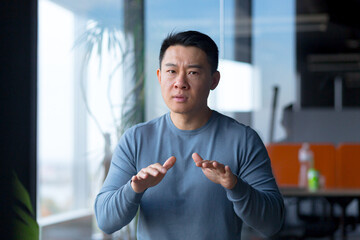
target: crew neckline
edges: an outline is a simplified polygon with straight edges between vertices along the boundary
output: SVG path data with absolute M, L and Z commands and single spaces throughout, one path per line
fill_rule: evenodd
M 207 129 L 218 116 L 219 115 L 217 111 L 213 110 L 211 110 L 211 115 L 209 119 L 204 125 L 199 128 L 192 130 L 184 130 L 177 128 L 171 119 L 169 111 L 166 115 L 166 120 L 171 129 L 175 132 L 179 134 L 190 135 L 194 135 L 199 133 Z

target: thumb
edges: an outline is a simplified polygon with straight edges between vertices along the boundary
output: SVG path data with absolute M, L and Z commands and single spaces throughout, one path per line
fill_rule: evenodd
M 192 157 L 195 163 L 202 161 L 203 161 L 203 160 L 199 154 L 198 153 L 194 153 L 193 152 Z
M 168 171 L 171 167 L 172 168 L 176 161 L 176 159 L 173 155 L 172 157 L 168 158 L 163 165 L 163 167 L 165 167 Z

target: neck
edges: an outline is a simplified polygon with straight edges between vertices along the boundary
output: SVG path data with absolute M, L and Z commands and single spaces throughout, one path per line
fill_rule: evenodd
M 213 111 L 209 108 L 207 108 L 202 111 L 195 114 L 191 113 L 192 114 L 170 112 L 170 116 L 172 121 L 177 128 L 181 130 L 194 130 L 199 128 L 205 125 L 210 118 Z

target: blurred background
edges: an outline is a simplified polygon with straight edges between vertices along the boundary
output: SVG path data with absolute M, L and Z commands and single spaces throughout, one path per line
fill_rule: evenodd
M 27 61 L 18 61 L 14 54 L 8 63 L 21 64 L 25 77 L 18 75 L 12 87 L 23 89 L 26 94 L 19 93 L 9 102 L 19 109 L 22 101 L 28 109 L 25 121 L 27 135 L 20 136 L 23 145 L 29 143 L 30 149 L 25 151 L 18 161 L 14 159 L 14 167 L 30 193 L 40 228 L 41 239 L 133 239 L 135 235 L 133 225 L 112 236 L 105 236 L 97 229 L 93 216 L 94 199 L 106 174 L 112 151 L 124 130 L 134 124 L 155 118 L 168 111 L 162 99 L 155 71 L 159 66 L 158 58 L 161 42 L 169 33 L 187 30 L 196 30 L 208 34 L 218 45 L 220 52 L 220 65 L 221 80 L 217 89 L 211 93 L 209 100 L 210 107 L 256 129 L 265 144 L 277 142 L 325 142 L 336 144 L 343 142 L 360 142 L 360 23 L 357 19 L 357 11 L 360 7 L 360 1 L 352 0 L 341 2 L 334 0 L 275 0 L 271 1 L 253 0 L 99 0 L 33 0 L 24 5 L 8 4 L 9 13 L 2 17 L 20 31 L 9 31 L 19 40 L 7 42 L 21 47 L 17 55 Z M 9 134 L 15 139 L 11 131 L 18 129 L 19 123 L 12 123 Z M 17 70 L 10 68 L 10 73 L 3 78 L 12 76 Z M 8 115 L 9 123 L 16 115 Z M 9 150 L 19 151 L 14 147 Z

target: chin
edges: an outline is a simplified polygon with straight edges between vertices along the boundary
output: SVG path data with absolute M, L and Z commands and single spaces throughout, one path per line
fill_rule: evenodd
M 178 114 L 185 114 L 189 113 L 189 111 L 182 109 L 173 109 L 175 108 L 169 110 L 172 112 Z
M 168 108 L 169 108 L 171 112 L 178 113 L 185 113 L 189 111 L 191 111 L 191 107 L 187 106 L 189 105 L 183 104 L 172 103 L 170 104 L 166 104 Z
M 171 106 L 173 107 L 169 107 L 170 111 L 174 113 L 181 114 L 185 114 L 191 112 L 191 109 L 182 107 L 177 107 Z

